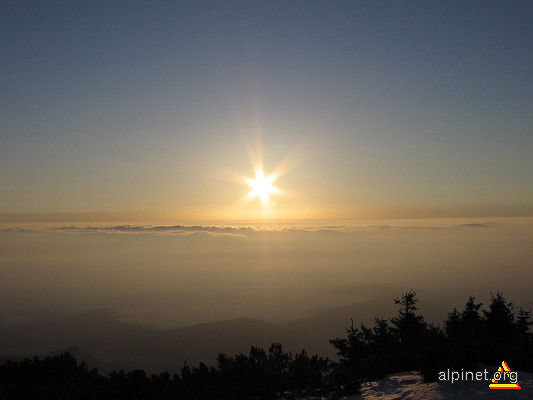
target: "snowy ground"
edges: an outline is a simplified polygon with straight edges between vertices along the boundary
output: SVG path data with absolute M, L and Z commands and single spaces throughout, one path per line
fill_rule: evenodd
M 422 383 L 422 379 L 419 373 L 411 371 L 390 375 L 385 379 L 375 382 L 371 382 L 364 384 L 361 391 L 361 395 L 347 397 L 346 400 L 376 399 L 390 400 L 397 399 L 418 399 L 422 400 L 431 399 L 482 399 L 486 398 L 503 399 L 533 399 L 533 374 L 518 371 L 518 382 L 522 389 L 520 390 L 493 390 L 489 389 L 489 383 L 484 381 L 480 382 L 456 382 L 452 384 L 447 382 Z

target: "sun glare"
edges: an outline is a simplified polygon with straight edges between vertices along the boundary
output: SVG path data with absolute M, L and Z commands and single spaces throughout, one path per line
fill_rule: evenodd
M 265 177 L 262 170 L 257 170 L 255 179 L 246 179 L 246 183 L 252 188 L 248 195 L 251 199 L 252 198 L 258 197 L 263 205 L 268 204 L 270 194 L 278 192 L 278 189 L 273 186 L 273 181 L 274 183 L 276 176 L 272 175 Z

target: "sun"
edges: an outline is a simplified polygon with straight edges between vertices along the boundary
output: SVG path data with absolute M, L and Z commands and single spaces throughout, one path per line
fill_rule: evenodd
M 280 190 L 273 186 L 273 182 L 275 181 L 276 177 L 272 175 L 265 177 L 263 171 L 260 169 L 256 171 L 256 175 L 255 179 L 246 179 L 246 183 L 252 188 L 248 194 L 249 198 L 253 198 L 258 197 L 263 205 L 268 204 L 269 200 L 270 194 L 276 193 Z

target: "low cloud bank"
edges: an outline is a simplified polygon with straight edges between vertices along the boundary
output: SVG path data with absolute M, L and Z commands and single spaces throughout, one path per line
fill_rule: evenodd
M 95 233 L 147 234 L 187 234 L 202 233 L 223 235 L 242 236 L 265 233 L 284 232 L 347 233 L 353 232 L 403 230 L 446 230 L 469 229 L 493 229 L 504 225 L 511 226 L 512 223 L 504 224 L 496 222 L 452 223 L 411 225 L 399 224 L 358 224 L 315 226 L 258 225 L 169 225 L 135 225 L 131 224 L 113 225 L 80 225 L 28 227 L 11 226 L 0 229 L 1 233 L 21 233 L 50 232 Z

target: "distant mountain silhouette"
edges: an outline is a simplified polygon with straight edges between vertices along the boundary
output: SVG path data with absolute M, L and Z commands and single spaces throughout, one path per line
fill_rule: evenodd
M 201 361 L 208 363 L 213 363 L 219 353 L 233 354 L 247 351 L 251 345 L 266 347 L 273 342 L 281 342 L 291 349 L 296 347 L 295 341 L 288 331 L 279 325 L 250 318 L 239 318 L 229 320 L 199 324 L 187 327 L 157 332 L 152 338 L 152 350 L 157 352 L 157 361 L 173 367 L 172 369 L 181 368 L 184 361 L 194 365 Z
M 297 338 L 298 346 L 307 350 L 311 353 L 317 353 L 332 359 L 336 359 L 336 351 L 329 343 L 327 339 L 344 335 L 346 326 L 349 325 L 351 318 L 356 319 L 356 322 L 361 322 L 373 324 L 374 319 L 376 315 L 376 310 L 381 310 L 382 314 L 377 315 L 387 317 L 393 315 L 395 311 L 395 306 L 390 300 L 382 299 L 369 299 L 341 307 L 334 308 L 320 312 L 308 318 L 300 319 L 287 322 L 282 325 L 291 337 Z
M 142 368 L 150 372 L 171 371 L 179 371 L 186 361 L 190 366 L 202 362 L 213 363 L 220 352 L 230 354 L 248 351 L 251 345 L 266 346 L 275 341 L 286 343 L 288 348 L 298 348 L 287 330 L 275 324 L 248 318 L 244 318 L 200 324 L 181 328 L 166 330 L 123 322 L 113 313 L 108 310 L 95 310 L 90 312 L 51 322 L 2 330 L 0 337 L 0 354 L 9 359 L 36 354 L 44 355 L 61 352 L 70 346 L 84 351 L 69 351 L 89 365 L 104 370 Z
M 491 301 L 485 308 L 471 295 L 461 311 L 454 307 L 442 327 L 428 322 L 419 312 L 417 292 L 411 289 L 392 300 L 398 310 L 393 318 L 387 319 L 376 317 L 373 326 L 357 325 L 352 321 L 343 334 L 328 341 L 339 357 L 333 360 L 309 354 L 307 350 L 292 351 L 275 342 L 265 350 L 262 343 L 285 338 L 292 350 L 301 346 L 296 337 L 304 331 L 304 341 L 314 341 L 346 313 L 358 312 L 360 318 L 365 318 L 369 303 L 366 299 L 355 305 L 326 312 L 315 317 L 280 325 L 249 318 L 242 318 L 164 330 L 126 323 L 107 310 L 99 310 L 45 324 L 0 331 L 3 345 L 12 350 L 17 346 L 50 346 L 64 340 L 74 340 L 92 348 L 88 354 L 77 348 L 68 348 L 21 361 L 19 357 L 0 357 L 0 390 L 10 398 L 64 398 L 78 398 L 82 395 L 88 398 L 164 398 L 233 398 L 237 399 L 280 398 L 286 393 L 291 397 L 334 395 L 350 395 L 359 391 L 364 383 L 381 378 L 398 371 L 420 371 L 425 382 L 441 381 L 445 370 L 474 370 L 480 366 L 497 365 L 503 358 L 518 370 L 533 371 L 533 346 L 531 311 L 521 309 L 515 312 L 513 303 L 504 298 L 502 293 L 491 294 Z M 120 371 L 127 364 L 131 372 Z M 124 363 L 111 365 L 108 360 Z M 509 367 L 502 361 L 502 366 L 510 372 Z M 241 348 L 250 346 L 248 352 Z
M 214 363 L 219 353 L 234 354 L 248 351 L 251 345 L 265 347 L 274 342 L 283 343 L 286 350 L 297 352 L 304 348 L 310 353 L 317 353 L 333 359 L 337 356 L 335 350 L 329 343 L 329 339 L 344 335 L 346 327 L 353 317 L 357 323 L 363 322 L 372 324 L 375 316 L 391 317 L 395 311 L 395 306 L 386 295 L 378 299 L 365 296 L 359 302 L 346 306 L 324 310 L 310 317 L 276 324 L 251 318 L 242 318 L 199 324 L 173 329 L 159 329 L 152 326 L 136 324 L 121 320 L 117 314 L 107 309 L 99 309 L 54 321 L 5 329 L 0 332 L 0 354 L 10 357 L 14 356 L 43 355 L 73 347 L 81 348 L 82 354 L 74 353 L 77 359 L 85 361 L 89 366 L 97 366 L 99 370 L 120 369 L 142 368 L 151 373 L 180 370 L 186 361 L 191 366 L 203 361 L 208 364 Z

